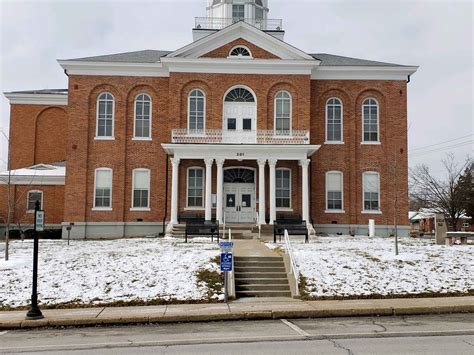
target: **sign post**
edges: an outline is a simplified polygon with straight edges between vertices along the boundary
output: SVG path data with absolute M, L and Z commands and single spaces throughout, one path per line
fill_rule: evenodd
M 41 311 L 38 306 L 37 284 L 38 268 L 38 231 L 44 231 L 44 211 L 40 210 L 40 202 L 36 201 L 35 205 L 34 228 L 33 236 L 34 240 L 33 261 L 33 282 L 32 287 L 31 308 L 26 315 L 26 320 L 36 320 L 44 318 Z
M 233 247 L 233 242 L 220 242 L 221 251 L 220 264 L 221 271 L 224 272 L 224 300 L 227 304 L 228 300 L 228 273 L 232 271 L 233 259 L 232 249 Z

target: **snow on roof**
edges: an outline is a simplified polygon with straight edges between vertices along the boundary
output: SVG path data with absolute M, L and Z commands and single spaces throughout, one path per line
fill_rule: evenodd
M 412 221 L 418 221 L 422 219 L 425 219 L 434 218 L 436 213 L 439 213 L 434 209 L 426 208 L 422 208 L 418 211 L 410 211 L 409 214 L 409 220 Z M 472 218 L 466 215 L 467 214 L 463 214 L 458 218 L 465 219 L 470 219 Z
M 66 173 L 65 162 L 58 162 L 60 163 L 48 164 L 37 164 L 30 167 L 23 168 L 2 172 L 0 174 L 0 184 L 8 184 L 9 175 L 12 184 L 22 185 L 26 184 L 45 185 L 64 185 Z

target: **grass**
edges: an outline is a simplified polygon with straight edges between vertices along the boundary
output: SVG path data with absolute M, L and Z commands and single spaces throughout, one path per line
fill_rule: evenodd
M 196 272 L 197 283 L 203 283 L 207 285 L 208 291 L 208 298 L 211 299 L 215 298 L 215 295 L 221 294 L 224 286 L 224 276 L 222 272 L 206 269 L 201 269 Z M 220 265 L 220 255 L 210 259 L 210 263 Z

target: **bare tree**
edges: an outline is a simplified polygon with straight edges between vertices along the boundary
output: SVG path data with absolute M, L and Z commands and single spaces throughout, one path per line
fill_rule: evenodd
M 445 174 L 444 178 L 439 178 L 433 175 L 427 165 L 421 164 L 410 170 L 410 181 L 412 198 L 422 202 L 425 207 L 433 209 L 437 213 L 442 213 L 445 217 L 451 230 L 456 230 L 459 221 L 465 210 L 465 206 L 466 192 L 460 180 L 464 172 L 472 163 L 471 158 L 467 158 L 465 162 L 461 164 L 457 163 L 453 154 L 449 154 L 442 161 L 445 170 Z

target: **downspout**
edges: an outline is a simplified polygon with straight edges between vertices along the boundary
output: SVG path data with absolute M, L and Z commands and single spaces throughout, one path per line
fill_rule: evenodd
M 411 79 L 411 75 L 408 75 L 407 83 L 410 83 Z
M 170 155 L 166 154 L 166 160 L 165 187 L 165 192 L 164 217 L 162 223 L 162 225 L 163 229 L 161 234 L 159 235 L 165 236 L 166 229 L 166 225 L 165 225 L 167 217 L 168 205 L 168 189 L 169 169 L 169 156 Z

